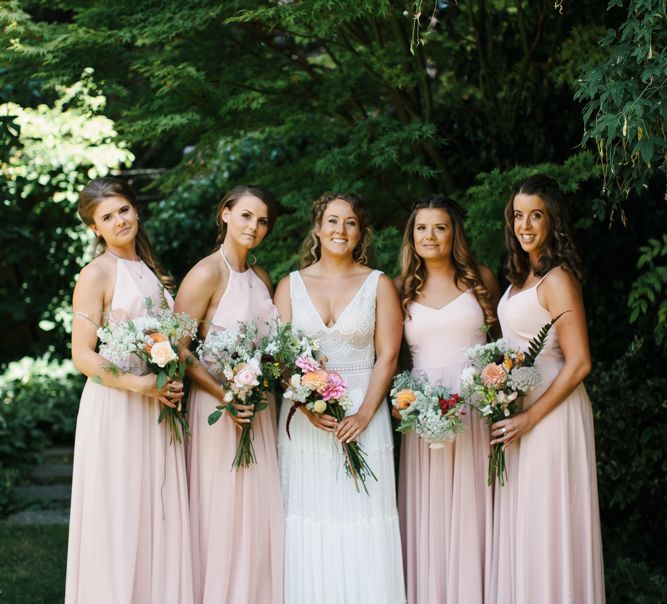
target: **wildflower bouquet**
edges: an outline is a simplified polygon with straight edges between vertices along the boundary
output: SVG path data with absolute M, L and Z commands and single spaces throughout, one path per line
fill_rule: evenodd
M 503 339 L 470 348 L 464 353 L 471 362 L 471 366 L 465 369 L 460 377 L 465 401 L 478 410 L 489 426 L 519 411 L 519 399 L 541 383 L 541 375 L 533 363 L 545 345 L 549 330 L 562 315 L 559 315 L 542 327 L 537 336 L 530 341 L 527 353 L 515 350 Z M 487 482 L 490 486 L 497 479 L 500 486 L 504 486 L 507 474 L 504 452 L 502 442 L 491 446 L 489 457 L 488 476 Z
M 149 315 L 125 321 L 116 321 L 110 316 L 96 332 L 105 355 L 110 364 L 104 369 L 115 372 L 127 369 L 128 360 L 133 354 L 145 364 L 149 371 L 157 376 L 157 388 L 163 388 L 170 378 L 182 381 L 185 375 L 186 365 L 179 359 L 180 341 L 186 337 L 195 339 L 197 335 L 197 321 L 184 313 L 174 313 L 164 300 L 163 304 L 157 312 L 153 312 L 153 302 L 151 298 L 146 298 L 146 305 Z M 165 420 L 171 433 L 171 439 L 181 443 L 183 437 L 189 438 L 190 434 L 188 423 L 183 412 L 175 408 L 163 405 L 158 418 L 158 424 Z
M 314 357 L 314 353 L 317 349 L 317 342 L 294 331 L 289 323 L 281 325 L 279 332 L 279 340 L 291 342 L 291 346 L 282 346 L 283 352 L 281 356 L 285 369 L 290 375 L 287 388 L 284 394 L 285 399 L 292 401 L 292 406 L 288 414 L 286 425 L 287 434 L 291 437 L 289 427 L 294 414 L 298 408 L 303 406 L 313 413 L 320 415 L 325 414 L 333 417 L 340 422 L 345 416 L 347 410 L 351 408 L 352 402 L 347 393 L 347 383 L 336 371 L 328 371 Z M 341 443 L 346 473 L 354 480 L 355 488 L 359 492 L 361 485 L 367 494 L 366 480 L 370 477 L 378 480 L 367 462 L 365 453 L 357 440 L 347 443 Z
M 216 423 L 220 418 L 225 410 L 235 416 L 239 413 L 233 403 L 251 405 L 255 414 L 268 407 L 265 394 L 272 391 L 280 374 L 280 367 L 276 359 L 263 348 L 268 342 L 267 337 L 260 342 L 255 323 L 240 323 L 236 330 L 229 330 L 210 332 L 198 348 L 198 353 L 201 359 L 206 361 L 213 374 L 224 384 L 225 392 L 223 399 L 226 404 L 217 406 L 207 419 L 210 426 Z M 233 463 L 233 467 L 248 467 L 256 462 L 252 438 L 252 421 L 242 427 L 236 454 Z
M 444 386 L 430 383 L 426 377 L 422 375 L 418 377 L 407 371 L 397 375 L 394 379 L 390 395 L 393 406 L 400 412 L 401 422 L 398 428 L 399 433 L 415 430 L 416 434 L 429 443 L 430 448 L 442 448 L 445 442 L 452 441 L 456 435 L 465 431 L 466 426 L 462 419 L 466 412 L 460 396 L 452 393 Z

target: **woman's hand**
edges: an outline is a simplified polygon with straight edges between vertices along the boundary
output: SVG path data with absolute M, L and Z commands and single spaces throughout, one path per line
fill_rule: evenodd
M 183 382 L 176 380 L 168 379 L 167 383 L 161 388 L 157 388 L 157 376 L 154 374 L 148 374 L 144 376 L 140 376 L 140 387 L 139 391 L 142 395 L 157 399 L 163 405 L 177 409 L 180 413 L 182 406 L 182 399 L 184 395 L 183 386 Z
M 518 442 L 521 437 L 532 429 L 535 424 L 530 413 L 526 410 L 492 424 L 491 429 L 491 437 L 492 435 L 491 445 L 502 444 L 504 449 L 514 442 Z
M 250 424 L 254 415 L 254 405 L 246 405 L 232 401 L 231 406 L 236 410 L 236 414 L 227 411 L 228 415 L 235 424 L 238 429 L 242 429 L 245 425 Z
M 369 423 L 371 418 L 366 414 L 360 411 L 352 415 L 346 417 L 341 421 L 336 430 L 336 436 L 341 443 L 349 443 L 357 439 L 360 434 L 365 430 Z
M 401 420 L 402 418 L 400 411 L 396 406 L 392 405 L 391 406 L 391 413 L 392 417 L 398 420 Z
M 304 406 L 300 406 L 299 408 L 306 416 L 312 425 L 324 431 L 332 433 L 335 431 L 338 424 L 337 420 L 333 417 L 327 414 L 317 414 L 310 411 Z

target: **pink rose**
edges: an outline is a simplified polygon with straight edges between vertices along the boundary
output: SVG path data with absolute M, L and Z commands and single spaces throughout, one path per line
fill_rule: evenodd
M 320 393 L 322 396 L 323 400 L 328 401 L 332 399 L 337 399 L 343 396 L 346 392 L 347 384 L 339 374 L 335 372 L 330 372 L 327 377 L 326 384 Z
M 240 365 L 234 377 L 234 384 L 238 389 L 253 387 L 259 385 L 258 377 L 261 373 L 255 365 L 250 363 L 245 363 Z
M 481 377 L 483 384 L 488 387 L 499 387 L 505 385 L 507 378 L 507 374 L 502 365 L 498 365 L 494 363 L 490 363 L 482 370 Z
M 305 374 L 306 373 L 315 372 L 319 370 L 320 368 L 318 363 L 311 359 L 306 357 L 298 357 L 295 362 L 296 366 L 303 370 Z

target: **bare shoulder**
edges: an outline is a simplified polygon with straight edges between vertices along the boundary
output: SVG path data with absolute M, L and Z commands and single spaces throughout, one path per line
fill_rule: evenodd
M 111 282 L 115 274 L 116 266 L 116 262 L 108 257 L 100 256 L 95 258 L 81 270 L 77 283 L 87 287 L 89 285 L 98 287 L 103 286 Z
M 215 253 L 203 258 L 192 267 L 184 279 L 184 284 L 187 282 L 189 286 L 194 286 L 211 288 L 215 288 L 221 279 L 226 279 L 228 271 L 224 265 L 218 261 L 218 254 Z
M 547 294 L 556 294 L 568 292 L 574 293 L 581 295 L 581 287 L 579 282 L 570 271 L 559 266 L 552 269 L 545 278 L 541 285 Z
M 265 269 L 260 266 L 255 265 L 251 267 L 251 268 L 264 283 L 266 286 L 270 294 L 273 294 L 273 284 L 271 279 L 268 273 Z
M 381 273 L 378 280 L 378 294 L 385 296 L 390 296 L 396 300 L 398 296 L 398 290 L 396 285 L 394 281 L 385 274 Z

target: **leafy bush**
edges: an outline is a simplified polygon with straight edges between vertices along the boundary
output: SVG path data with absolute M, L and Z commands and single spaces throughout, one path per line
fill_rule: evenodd
M 48 443 L 72 443 L 73 439 L 79 399 L 84 379 L 75 369 L 70 360 L 50 360 L 46 357 L 34 359 L 27 357 L 19 361 L 10 364 L 0 378 L 0 433 L 4 432 L 0 438 L 0 461 L 8 466 L 15 466 L 34 461 L 35 455 Z

